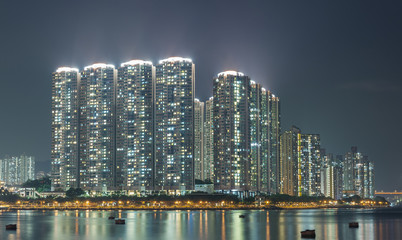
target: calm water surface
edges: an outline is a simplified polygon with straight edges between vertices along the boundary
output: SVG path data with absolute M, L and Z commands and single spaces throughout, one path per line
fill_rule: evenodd
M 6 211 L 0 212 L 0 239 L 15 240 L 23 239 L 54 240 L 86 239 L 91 240 L 118 239 L 139 239 L 143 240 L 150 239 L 154 240 L 161 239 L 175 240 L 184 239 L 266 239 L 274 240 L 279 239 L 300 239 L 300 231 L 307 229 L 316 229 L 317 239 L 362 239 L 366 240 L 375 239 L 402 239 L 402 210 L 339 210 L 335 209 L 321 210 L 315 209 L 313 210 L 244 210 L 222 211 L 59 211 Z M 113 220 L 106 219 L 111 215 L 126 219 L 126 225 L 115 225 Z M 17 222 L 19 228 L 15 231 L 6 231 L 4 225 Z M 348 223 L 352 221 L 358 221 L 360 225 L 358 229 L 349 229 Z M 246 215 L 246 218 L 238 218 L 242 214 Z

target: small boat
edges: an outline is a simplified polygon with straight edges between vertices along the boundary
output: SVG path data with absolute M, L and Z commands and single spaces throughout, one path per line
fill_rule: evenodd
M 15 224 L 9 224 L 7 225 L 6 226 L 6 230 L 16 230 L 17 229 L 17 225 Z
M 247 216 L 243 215 L 240 215 L 239 218 L 245 218 Z
M 109 216 L 108 219 L 110 220 L 114 220 L 116 218 L 113 216 Z
M 306 231 L 301 231 L 301 237 L 304 238 L 314 238 L 316 237 L 315 230 L 304 230 Z
M 359 226 L 358 222 L 350 222 L 349 224 L 349 228 L 358 228 Z
M 123 219 L 116 219 L 115 222 L 115 224 L 125 224 L 125 220 Z

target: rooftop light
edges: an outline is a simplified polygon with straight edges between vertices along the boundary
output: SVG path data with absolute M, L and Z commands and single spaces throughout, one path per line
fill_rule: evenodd
M 58 72 L 73 72 L 71 71 L 75 72 L 77 72 L 80 71 L 76 68 L 66 67 L 60 67 L 55 71 Z
M 169 57 L 171 58 L 164 59 L 159 61 L 159 65 L 160 64 L 167 62 L 191 62 L 193 61 L 189 58 L 175 57 Z
M 223 75 L 224 76 L 230 75 L 235 76 L 243 76 L 245 75 L 241 72 L 234 71 L 230 70 L 231 71 L 226 71 L 219 73 L 218 72 L 218 77 Z
M 137 60 L 132 60 L 121 64 L 121 67 L 129 66 L 138 65 L 152 65 L 152 62 L 151 61 Z
M 111 64 L 100 63 L 96 63 L 85 67 L 84 70 L 90 69 L 105 68 L 114 68 L 115 66 Z

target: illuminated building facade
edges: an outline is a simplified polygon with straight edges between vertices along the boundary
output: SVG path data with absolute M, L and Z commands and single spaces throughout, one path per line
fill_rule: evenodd
M 80 76 L 78 69 L 66 67 L 60 67 L 52 75 L 52 123 L 51 128 L 52 140 L 51 144 L 52 184 L 52 189 L 61 189 L 66 190 L 72 187 L 77 187 L 79 179 L 78 166 L 78 119 L 79 115 L 78 102 L 78 95 Z
M 335 175 L 334 166 L 332 165 L 333 159 L 333 155 L 329 153 L 327 154 L 325 150 L 326 149 L 321 149 L 321 193 L 326 197 L 330 197 L 334 199 L 335 199 Z
M 261 102 L 259 103 L 260 107 L 259 113 L 260 121 L 260 127 L 259 125 L 260 131 L 259 149 L 260 153 L 259 156 L 260 160 L 259 167 L 259 176 L 258 178 L 260 182 L 258 190 L 264 192 L 269 192 L 270 190 L 271 169 L 270 168 L 270 143 L 269 139 L 270 131 L 270 118 L 271 114 L 269 100 L 271 96 L 270 92 L 263 88 L 261 88 Z
M 250 81 L 249 107 L 249 111 L 250 117 L 249 121 L 250 127 L 249 134 L 250 132 L 250 154 L 249 161 L 247 161 L 248 166 L 246 166 L 249 170 L 249 180 L 250 188 L 253 189 L 260 190 L 261 180 L 260 175 L 261 177 L 261 145 L 262 137 L 261 139 L 262 122 L 261 109 L 262 93 L 262 89 L 260 84 Z
M 35 158 L 31 156 L 22 155 L 20 156 L 7 156 L 1 159 L 0 160 L 0 181 L 9 186 L 21 185 L 22 184 L 29 180 L 35 180 Z
M 357 151 L 357 147 L 352 147 L 350 152 L 347 152 L 344 156 L 344 164 L 343 185 L 344 195 L 347 196 L 352 196 L 357 194 L 358 192 L 357 187 L 359 184 L 357 178 L 358 180 L 358 162 L 359 164 L 362 160 L 363 156 L 360 152 Z
M 364 156 L 362 153 L 358 152 L 357 147 L 351 147 L 351 151 L 346 153 L 344 157 L 344 173 L 343 178 L 344 188 L 343 190 L 344 196 L 349 196 L 358 195 L 364 198 L 374 198 L 374 163 L 368 159 L 368 156 Z
M 321 172 L 321 191 L 324 196 L 329 197 L 336 199 L 341 199 L 343 195 L 343 156 L 341 155 L 334 156 L 332 153 L 326 153 L 324 148 L 321 152 L 322 161 Z
M 321 179 L 320 177 L 321 173 L 320 134 L 301 134 L 300 146 L 301 178 L 301 193 L 298 195 L 315 196 L 319 196 L 321 193 Z
M 119 188 L 130 190 L 144 191 L 153 189 L 153 152 L 154 148 L 153 133 L 153 84 L 154 68 L 151 62 L 139 60 L 133 60 L 122 64 L 118 71 L 118 75 L 116 91 L 116 182 Z
M 200 102 L 199 99 L 195 99 L 194 102 L 194 175 L 195 179 L 204 180 L 204 124 L 204 102 Z
M 299 180 L 299 176 L 301 176 L 301 162 L 299 162 L 300 157 L 299 146 L 299 140 L 301 137 L 301 132 L 299 128 L 292 126 L 290 130 L 286 131 L 281 135 L 280 140 L 280 193 L 294 196 L 298 196 L 299 188 L 298 190 Z
M 203 169 L 204 179 L 202 180 L 211 180 L 211 182 L 214 178 L 214 150 L 213 145 L 214 141 L 213 138 L 214 134 L 213 129 L 213 97 L 210 97 L 205 103 L 205 108 L 204 131 L 204 152 Z
M 331 164 L 333 166 L 334 170 L 334 198 L 337 199 L 341 199 L 343 196 L 343 174 L 344 170 L 343 161 L 344 158 L 343 155 L 336 155 L 333 160 Z
M 374 194 L 375 190 L 374 189 L 375 178 L 374 171 L 374 164 L 373 162 L 369 160 L 367 156 L 366 155 L 363 159 L 362 168 L 363 168 L 362 173 L 362 188 L 360 192 L 359 193 L 360 196 L 364 198 L 369 198 L 373 199 L 375 197 Z
M 155 100 L 155 172 L 154 185 L 156 190 L 178 191 L 179 190 L 189 190 L 194 188 L 194 95 L 195 67 L 191 60 L 185 58 L 173 57 L 167 59 L 161 60 L 156 67 Z
M 250 119 L 249 108 L 250 79 L 242 73 L 233 71 L 227 71 L 218 74 L 213 81 L 213 98 L 214 103 L 213 112 L 214 144 L 214 182 L 216 190 L 229 191 L 245 191 L 250 190 L 250 174 L 249 165 L 250 143 L 250 134 L 249 123 Z
M 81 189 L 101 191 L 104 192 L 116 186 L 115 139 L 115 84 L 117 77 L 117 72 L 113 65 L 100 63 L 85 67 L 81 73 L 80 94 L 79 102 L 80 106 L 79 133 L 80 185 Z
M 279 187 L 280 179 L 279 175 L 280 173 L 280 156 L 279 152 L 280 136 L 281 129 L 280 124 L 280 101 L 279 97 L 275 96 L 276 95 L 269 93 L 269 129 L 268 133 L 269 143 L 269 171 L 270 175 L 269 186 L 269 193 L 278 193 L 280 186 Z

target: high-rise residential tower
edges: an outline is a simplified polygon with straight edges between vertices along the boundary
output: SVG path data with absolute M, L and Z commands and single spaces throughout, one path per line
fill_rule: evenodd
M 357 151 L 357 147 L 353 146 L 355 147 L 352 147 L 350 152 L 347 152 L 344 156 L 344 166 L 343 183 L 343 187 L 344 195 L 347 196 L 352 196 L 358 194 L 357 184 L 358 174 L 358 164 L 363 161 L 362 160 L 363 156 L 360 152 Z
M 270 176 L 269 187 L 269 193 L 278 193 L 280 186 L 279 187 L 280 179 L 279 175 L 280 173 L 280 156 L 279 152 L 280 136 L 280 130 L 281 132 L 280 123 L 280 102 L 279 98 L 273 94 L 269 94 L 269 159 Z
M 358 152 L 357 147 L 352 147 L 350 152 L 347 152 L 344 157 L 344 172 L 343 176 L 344 192 L 343 190 L 344 196 L 349 196 L 358 195 L 364 198 L 374 198 L 374 163 L 368 159 L 368 156 L 364 156 L 362 153 Z
M 343 173 L 344 169 L 343 164 L 343 159 L 344 159 L 343 155 L 336 155 L 334 158 L 332 163 L 331 164 L 334 168 L 334 198 L 337 199 L 341 199 L 343 196 Z
M 203 164 L 204 158 L 204 102 L 200 102 L 199 99 L 195 99 L 194 102 L 194 175 L 195 179 L 203 180 L 205 179 L 204 174 L 204 162 Z
M 270 105 L 269 101 L 271 93 L 264 88 L 261 88 L 261 98 L 259 114 L 260 118 L 260 139 L 259 143 L 260 153 L 260 157 L 259 172 L 260 176 L 258 177 L 260 182 L 259 185 L 259 190 L 265 193 L 270 192 L 270 181 L 271 177 L 270 162 L 270 138 L 269 140 L 270 132 Z
M 213 129 L 213 97 L 211 97 L 206 101 L 205 105 L 205 109 L 204 132 L 204 151 L 203 170 L 204 180 L 211 180 L 211 182 L 214 178 L 214 160 L 213 162 L 214 154 L 214 150 L 213 146 L 214 142 L 213 137 L 214 134 Z
M 247 160 L 249 171 L 249 183 L 251 188 L 259 191 L 261 183 L 261 157 L 262 128 L 263 120 L 261 115 L 261 111 L 262 91 L 261 85 L 253 81 L 250 81 L 249 109 L 250 119 L 249 118 L 250 130 L 249 129 L 250 137 L 250 157 L 248 162 Z
M 301 160 L 301 195 L 314 196 L 319 196 L 321 193 L 321 177 L 320 179 L 321 171 L 321 161 L 320 134 L 301 134 L 300 148 Z
M 156 68 L 155 97 L 155 172 L 154 185 L 156 190 L 166 190 L 170 191 L 185 190 L 189 190 L 194 188 L 194 104 L 195 66 L 190 58 L 172 57 L 160 61 Z
M 121 183 L 116 183 L 116 170 L 115 153 L 115 84 L 117 77 L 117 72 L 113 65 L 99 63 L 85 67 L 81 73 L 80 94 L 79 104 L 80 108 L 79 146 L 80 174 L 80 187 L 87 190 L 106 191 Z
M 213 98 L 214 103 L 213 112 L 214 144 L 214 167 L 215 169 L 214 178 L 215 189 L 225 191 L 243 191 L 250 190 L 250 172 L 249 168 L 250 138 L 250 130 L 249 123 L 250 119 L 249 108 L 250 78 L 242 73 L 233 71 L 227 71 L 218 74 L 213 81 Z
M 60 67 L 52 75 L 52 123 L 51 128 L 52 140 L 51 144 L 52 184 L 52 189 L 54 190 L 59 189 L 66 190 L 72 187 L 76 187 L 79 185 L 78 158 L 78 135 L 79 119 L 78 96 L 80 77 L 78 69 L 66 67 Z
M 375 178 L 374 173 L 374 164 L 373 162 L 369 160 L 367 156 L 363 156 L 362 169 L 362 187 L 360 192 L 359 193 L 360 196 L 364 198 L 374 198 L 374 191 L 375 193 L 374 186 L 374 182 Z
M 299 185 L 299 176 L 301 176 L 301 172 L 298 171 L 302 168 L 301 167 L 299 147 L 299 141 L 301 137 L 301 132 L 299 128 L 292 126 L 290 130 L 286 131 L 281 135 L 280 140 L 280 193 L 290 195 L 297 196 L 299 191 L 298 187 Z
M 153 189 L 153 155 L 154 151 L 153 130 L 153 107 L 154 93 L 153 88 L 154 68 L 151 62 L 139 60 L 134 60 L 123 63 L 118 70 L 118 75 L 116 91 L 116 182 L 123 185 L 117 187 L 128 190 L 144 191 Z
M 7 156 L 1 159 L 0 160 L 0 181 L 7 185 L 13 186 L 14 185 L 20 185 L 29 180 L 35 180 L 35 159 L 33 156 L 21 155 L 19 156 Z

